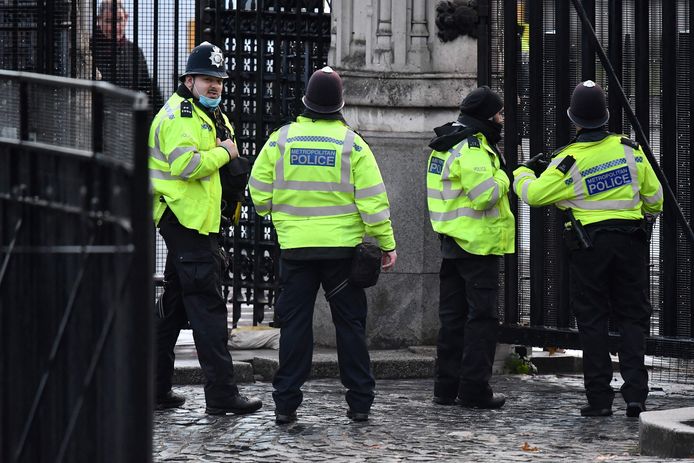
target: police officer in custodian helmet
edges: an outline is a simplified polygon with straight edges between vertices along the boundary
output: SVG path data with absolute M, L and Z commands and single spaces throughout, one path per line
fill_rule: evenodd
M 156 408 L 171 408 L 181 406 L 186 399 L 170 390 L 174 363 L 174 348 L 180 329 L 189 323 L 192 330 L 199 360 L 206 379 L 205 390 L 206 412 L 210 414 L 242 414 L 257 411 L 262 405 L 260 399 L 241 397 L 235 382 L 232 360 L 227 348 L 228 331 L 226 301 L 221 290 L 223 262 L 218 239 L 223 208 L 233 215 L 237 204 L 228 204 L 243 195 L 244 181 L 236 182 L 235 191 L 229 191 L 228 184 L 224 185 L 223 177 L 242 177 L 249 164 L 239 154 L 233 139 L 233 129 L 220 107 L 223 82 L 227 77 L 223 53 L 216 45 L 205 42 L 193 49 L 188 59 L 185 72 L 180 78 L 181 84 L 157 114 L 152 124 L 149 139 L 149 164 L 154 204 L 153 210 L 154 220 L 168 248 L 165 271 L 165 289 L 158 302 L 157 333 Z
M 295 121 L 282 127 L 271 135 L 259 154 L 251 172 L 249 188 L 257 213 L 262 216 L 271 214 L 281 250 L 280 271 L 281 290 L 275 309 L 281 328 L 278 370 L 273 381 L 276 423 L 285 424 L 297 420 L 296 411 L 302 401 L 301 387 L 310 373 L 313 344 L 312 325 L 314 305 L 318 289 L 322 285 L 329 303 L 336 332 L 340 377 L 346 389 L 347 415 L 354 421 L 367 421 L 374 396 L 374 379 L 371 372 L 365 332 L 367 305 L 364 289 L 352 283 L 349 277 L 354 250 L 366 234 L 376 239 L 381 250 L 381 262 L 384 269 L 391 269 L 397 258 L 386 190 L 375 158 L 366 142 L 346 124 L 341 112 L 344 105 L 341 77 L 331 67 L 323 67 L 310 77 L 303 100 L 306 110 Z
M 576 136 L 570 144 L 555 151 L 548 166 L 543 155 L 537 155 L 514 171 L 514 190 L 523 201 L 531 206 L 555 205 L 566 214 L 565 241 L 569 249 L 570 286 L 570 301 L 576 319 L 583 348 L 583 371 L 588 405 L 580 409 L 583 416 L 611 416 L 614 393 L 611 386 L 612 370 L 608 339 L 608 324 L 611 315 L 616 321 L 621 335 L 619 354 L 620 371 L 624 381 L 621 392 L 626 404 L 626 416 L 637 417 L 644 410 L 648 389 L 648 376 L 644 365 L 645 339 L 648 334 L 651 309 L 648 293 L 648 273 L 650 230 L 655 217 L 663 209 L 663 189 L 638 143 L 623 136 L 606 131 L 605 126 L 609 118 L 605 93 L 599 85 L 589 80 L 578 84 L 573 93 L 567 115 L 577 128 Z

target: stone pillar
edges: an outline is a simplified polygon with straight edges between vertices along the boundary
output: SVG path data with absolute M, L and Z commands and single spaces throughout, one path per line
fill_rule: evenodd
M 410 34 L 410 44 L 408 52 L 408 63 L 414 68 L 429 68 L 430 62 L 430 52 L 427 41 L 429 34 L 426 17 L 426 2 L 414 0 L 413 4 Z
M 333 36 L 329 64 L 337 69 L 344 81 L 346 106 L 344 112 L 347 122 L 363 136 L 376 156 L 388 193 L 399 258 L 394 271 L 382 274 L 377 286 L 367 290 L 369 309 L 367 331 L 370 347 L 385 348 L 434 343 L 438 328 L 438 273 L 440 262 L 438 239 L 431 229 L 427 213 L 425 176 L 427 159 L 431 151 L 427 146 L 435 127 L 456 118 L 461 97 L 476 86 L 476 40 L 464 36 L 448 43 L 441 43 L 435 35 L 435 7 L 439 0 L 333 0 Z M 316 343 L 324 345 L 335 345 L 334 331 L 328 306 L 323 297 L 317 299 L 314 327 Z
M 393 62 L 392 37 L 391 10 L 392 0 L 376 0 L 379 4 L 378 13 L 378 23 L 376 33 L 376 46 L 374 52 L 374 59 L 376 63 L 381 64 L 387 67 Z

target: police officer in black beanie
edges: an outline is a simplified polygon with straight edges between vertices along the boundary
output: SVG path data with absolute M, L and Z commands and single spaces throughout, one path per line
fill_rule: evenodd
M 495 409 L 504 406 L 505 398 L 502 394 L 494 394 L 489 383 L 491 377 L 499 326 L 497 304 L 500 257 L 515 250 L 515 221 L 509 206 L 508 195 L 510 181 L 503 168 L 505 163 L 496 146 L 501 137 L 503 100 L 488 87 L 484 86 L 471 91 L 461 102 L 459 119 L 434 129 L 436 136 L 429 145 L 432 149 L 427 171 L 427 194 L 431 225 L 441 238 L 442 263 L 440 273 L 439 329 L 433 402 L 440 405 L 459 405 L 472 408 Z

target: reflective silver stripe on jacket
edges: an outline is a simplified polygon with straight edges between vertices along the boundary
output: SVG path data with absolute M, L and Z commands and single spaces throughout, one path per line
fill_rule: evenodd
M 166 180 L 180 180 L 184 177 L 178 177 L 173 175 L 169 172 L 149 168 L 149 174 L 151 179 Z M 196 180 L 200 181 L 209 181 L 211 176 L 206 176 Z
M 532 174 L 528 172 L 523 172 L 516 176 L 516 177 L 514 181 L 513 186 L 514 191 L 518 192 L 518 185 L 523 178 L 535 178 L 534 174 Z
M 182 172 L 181 171 L 180 177 L 187 180 L 201 163 L 202 161 L 201 154 L 196 151 Z
M 654 195 L 650 196 L 646 196 L 641 194 L 641 198 L 645 203 L 650 204 L 654 204 L 662 200 L 663 198 L 663 193 L 662 184 Z
M 604 200 L 600 201 L 582 200 L 565 200 L 557 202 L 557 205 L 569 208 L 578 208 L 586 210 L 615 210 L 634 209 L 639 203 L 641 198 L 637 197 L 630 200 Z
M 254 188 L 260 191 L 271 193 L 273 192 L 273 184 L 271 183 L 266 183 L 259 180 L 252 176 L 251 176 L 249 180 L 249 185 Z
M 379 212 L 370 214 L 360 213 L 363 222 L 369 224 L 381 222 L 386 220 L 390 218 L 390 212 L 389 207 Z
M 275 189 L 302 191 L 322 191 L 327 192 L 334 191 L 348 193 L 354 193 L 354 186 L 350 183 L 351 163 L 351 155 L 354 145 L 355 134 L 352 130 L 347 130 L 342 147 L 340 182 L 306 181 L 285 180 L 284 169 L 284 160 L 288 133 L 290 124 L 281 127 L 277 143 L 280 152 L 280 156 L 275 165 L 275 181 L 273 187 Z
M 455 149 L 448 151 L 451 155 L 446 161 L 441 174 L 442 186 L 441 199 L 453 199 L 464 194 L 464 190 L 453 190 L 452 186 L 452 182 L 450 179 L 450 169 L 454 161 L 461 156 L 461 151 L 468 145 L 467 138 Z
M 492 197 L 490 201 L 491 205 L 493 205 L 497 202 L 499 195 L 499 187 L 494 178 L 490 177 L 469 190 L 467 195 L 470 200 L 473 201 L 482 194 L 488 190 L 493 188 L 496 190 L 492 193 Z
M 476 219 L 482 219 L 488 217 L 499 217 L 499 209 L 493 209 L 484 211 L 480 211 L 465 207 L 462 207 L 451 211 L 443 212 L 438 212 L 430 211 L 430 217 L 432 221 L 451 221 L 461 217 L 468 217 Z
M 368 197 L 375 196 L 386 192 L 385 186 L 382 182 L 378 184 L 370 187 L 359 189 L 355 189 L 355 199 L 362 199 Z
M 253 201 L 253 203 L 255 207 L 257 212 L 265 212 L 266 215 L 272 211 L 272 201 L 271 199 L 264 202 L 259 202 Z
M 638 171 L 635 158 L 633 148 L 630 146 L 625 144 L 623 145 L 628 168 L 631 176 L 632 182 L 632 190 L 635 198 L 639 197 L 640 186 L 638 176 Z
M 195 147 L 189 146 L 185 146 L 183 147 L 178 147 L 173 149 L 169 155 L 168 158 L 169 165 L 173 165 L 176 159 L 188 152 L 195 151 L 196 151 Z
M 274 204 L 272 207 L 273 212 L 281 212 L 293 215 L 307 217 L 315 217 L 344 214 L 357 212 L 357 208 L 355 204 L 328 206 L 317 206 L 301 207 L 285 204 Z
M 162 122 L 160 121 L 155 130 L 154 143 L 155 146 L 150 148 L 149 151 L 150 156 L 160 161 L 164 162 L 168 162 L 165 156 L 161 151 L 160 148 L 159 133 L 161 128 Z

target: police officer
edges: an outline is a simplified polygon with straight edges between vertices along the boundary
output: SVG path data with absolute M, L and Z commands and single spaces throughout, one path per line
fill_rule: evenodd
M 257 213 L 262 216 L 271 214 L 281 250 L 280 270 L 281 292 L 275 307 L 276 316 L 281 324 L 279 368 L 273 380 L 276 422 L 282 424 L 293 422 L 303 397 L 301 389 L 310 372 L 313 346 L 312 323 L 315 300 L 320 284 L 326 292 L 336 330 L 340 377 L 347 390 L 348 417 L 356 421 L 366 421 L 374 398 L 374 383 L 365 336 L 367 305 L 364 289 L 347 282 L 354 248 L 361 242 L 365 233 L 375 238 L 382 251 L 381 264 L 387 270 L 392 268 L 397 258 L 386 190 L 374 156 L 365 141 L 346 124 L 340 112 L 344 105 L 340 75 L 329 67 L 323 67 L 310 77 L 303 101 L 306 111 L 293 122 L 282 127 L 272 134 L 257 157 L 251 173 L 249 188 Z
M 222 186 L 220 180 L 220 170 L 242 162 L 233 140 L 220 134 L 219 120 L 223 121 L 224 131 L 233 137 L 232 127 L 220 108 L 223 80 L 227 78 L 223 54 L 217 46 L 204 42 L 193 49 L 188 59 L 185 72 L 180 78 L 181 84 L 155 117 L 150 130 L 149 143 L 150 150 L 149 165 L 154 199 L 153 216 L 168 249 L 165 271 L 165 289 L 158 302 L 157 343 L 156 408 L 180 407 L 186 399 L 170 390 L 174 363 L 174 348 L 180 329 L 190 322 L 199 359 L 206 378 L 205 390 L 206 410 L 207 414 L 248 413 L 258 410 L 262 404 L 260 399 L 241 397 L 235 383 L 232 360 L 227 348 L 227 306 L 221 290 L 222 258 L 218 241 L 222 203 Z
M 436 136 L 429 145 L 433 150 L 428 161 L 427 184 L 428 207 L 432 228 L 440 235 L 442 258 L 440 277 L 439 329 L 433 402 L 442 405 L 459 404 L 466 407 L 492 409 L 502 407 L 506 400 L 502 394 L 494 394 L 489 384 L 494 358 L 498 332 L 497 300 L 500 256 L 514 252 L 515 224 L 507 196 L 511 182 L 503 169 L 504 161 L 496 146 L 500 138 L 503 121 L 501 97 L 484 85 L 469 93 L 462 101 L 458 120 L 434 129 Z
M 648 296 L 649 225 L 663 208 L 663 190 L 642 150 L 636 142 L 604 130 L 609 117 L 604 90 L 591 80 L 579 83 L 572 95 L 568 116 L 577 128 L 577 134 L 570 144 L 557 150 L 548 166 L 543 164 L 543 155 L 537 155 L 514 171 L 514 190 L 523 201 L 532 206 L 543 206 L 554 204 L 567 215 L 565 238 L 569 251 L 571 303 L 576 319 L 583 348 L 584 379 L 588 404 L 580 410 L 583 416 L 611 416 L 614 393 L 610 385 L 613 374 L 608 341 L 608 323 L 611 314 L 617 322 L 621 335 L 619 353 L 620 371 L 624 381 L 621 391 L 627 405 L 626 416 L 637 417 L 645 408 L 645 401 L 648 393 L 647 372 L 644 365 L 645 339 L 648 333 L 651 308 Z

